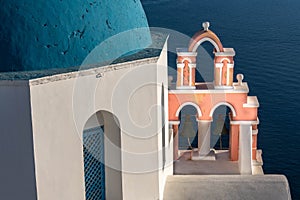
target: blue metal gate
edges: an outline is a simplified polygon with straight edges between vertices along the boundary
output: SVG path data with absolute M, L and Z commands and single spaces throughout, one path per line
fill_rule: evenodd
M 105 200 L 105 177 L 104 154 L 104 134 L 103 127 L 97 127 L 83 131 L 83 142 L 84 164 L 85 182 L 86 200 Z

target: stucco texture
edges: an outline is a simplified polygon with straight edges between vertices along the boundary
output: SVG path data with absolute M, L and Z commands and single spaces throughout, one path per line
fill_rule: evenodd
M 123 0 L 121 4 L 118 0 L 90 0 L 86 1 L 78 0 L 69 1 L 63 0 L 51 0 L 47 1 L 41 0 L 6 0 L 1 2 L 0 13 L 0 72 L 63 68 L 81 65 L 84 60 L 91 51 L 102 42 L 111 37 L 122 32 L 138 28 L 144 28 L 139 31 L 130 32 L 127 38 L 121 37 L 114 39 L 113 43 L 106 47 L 106 56 L 99 55 L 95 62 L 101 62 L 106 59 L 114 59 L 120 56 L 116 49 L 122 49 L 122 53 L 147 48 L 151 43 L 151 38 L 148 27 L 148 23 L 143 9 L 139 0 Z

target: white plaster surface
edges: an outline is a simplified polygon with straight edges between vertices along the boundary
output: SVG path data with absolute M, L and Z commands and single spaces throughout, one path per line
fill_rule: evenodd
M 175 175 L 173 176 L 169 176 L 167 180 L 164 196 L 164 200 L 181 200 L 185 199 L 198 200 L 242 200 L 264 200 L 268 199 L 277 200 L 291 200 L 288 182 L 284 175 L 259 175 L 255 176 L 247 175 L 197 175 Z
M 38 200 L 64 199 L 81 200 L 85 199 L 85 193 L 83 163 L 82 132 L 85 127 L 93 126 L 93 119 L 89 118 L 99 111 L 105 111 L 115 115 L 120 125 L 122 160 L 122 191 L 123 199 L 157 199 L 162 198 L 166 176 L 172 174 L 172 147 L 167 128 L 163 129 L 162 125 L 167 123 L 168 116 L 167 111 L 167 56 L 166 46 L 159 57 L 139 60 L 121 64 L 78 72 L 51 76 L 30 81 L 30 90 L 32 114 L 34 149 Z M 162 130 L 166 133 L 165 144 L 166 149 L 165 153 L 166 161 L 162 163 Z M 162 84 L 164 84 L 164 109 L 166 115 L 162 115 Z M 114 188 L 108 188 L 106 192 L 113 193 Z M 102 72 L 101 77 L 96 75 Z

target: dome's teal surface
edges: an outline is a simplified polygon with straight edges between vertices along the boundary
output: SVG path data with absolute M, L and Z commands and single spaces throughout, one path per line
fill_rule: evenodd
M 63 68 L 80 65 L 91 51 L 102 42 L 108 38 L 124 31 L 148 26 L 147 20 L 141 4 L 139 0 L 66 0 L 2 0 L 0 8 L 0 71 L 11 71 L 32 70 L 58 68 Z M 124 41 L 124 36 L 121 41 L 117 41 L 105 51 L 112 57 L 120 55 L 114 55 L 116 48 L 123 48 L 121 52 L 126 52 L 126 47 L 130 50 L 135 49 L 142 49 L 151 44 L 151 37 L 148 29 L 141 31 L 135 31 L 131 33 L 129 39 Z M 100 54 L 98 62 L 103 61 Z

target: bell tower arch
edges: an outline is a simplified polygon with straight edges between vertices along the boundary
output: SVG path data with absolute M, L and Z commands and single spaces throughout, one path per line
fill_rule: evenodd
M 209 29 L 210 23 L 205 21 L 202 25 L 203 29 L 196 33 L 192 38 L 187 49 L 181 48 L 177 48 L 177 80 L 176 89 L 196 89 L 195 74 L 196 76 L 197 51 L 199 47 L 202 43 L 207 41 L 211 43 L 214 47 L 214 85 L 215 89 L 232 89 L 233 85 L 234 65 L 234 60 L 235 52 L 233 48 L 224 48 L 220 40 L 216 34 Z
M 209 22 L 205 22 L 202 24 L 203 28 L 203 29 L 196 33 L 192 38 L 189 45 L 188 50 L 188 51 L 192 52 L 196 52 L 198 48 L 203 42 L 207 41 L 211 43 L 214 47 L 216 52 L 223 52 L 224 50 L 223 46 L 220 40 L 216 34 L 210 30 L 209 31 L 209 26 L 210 26 Z

